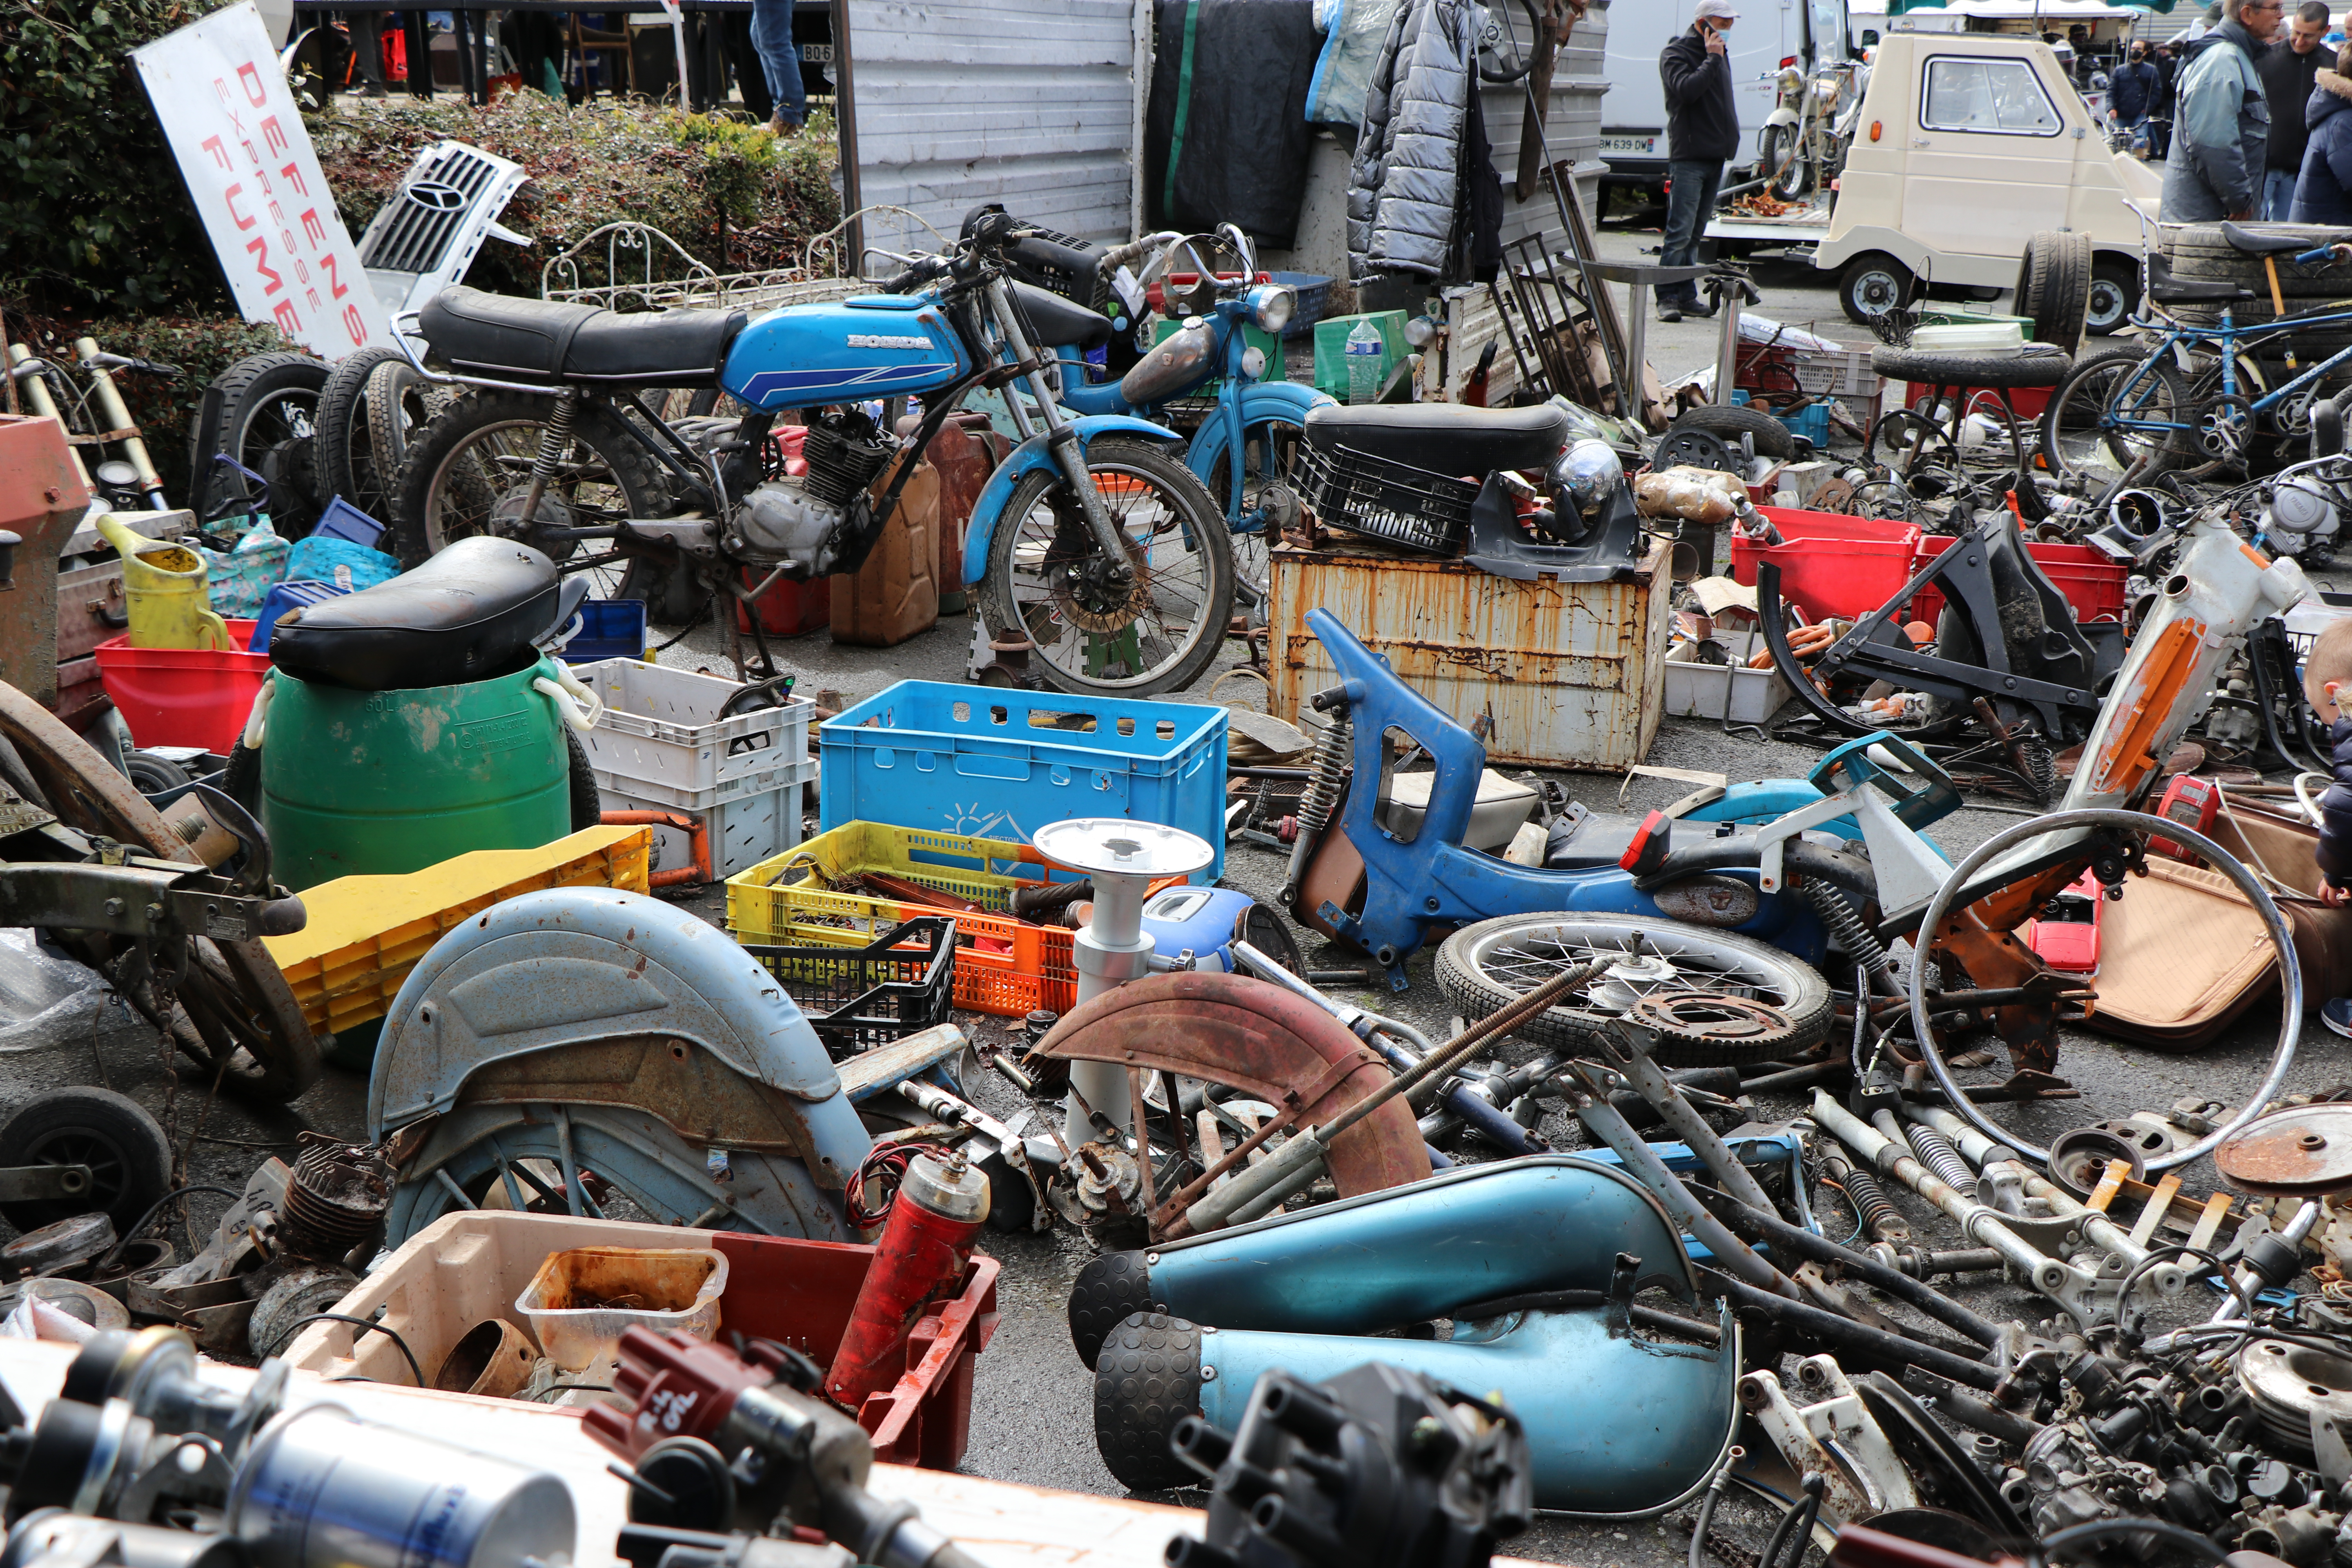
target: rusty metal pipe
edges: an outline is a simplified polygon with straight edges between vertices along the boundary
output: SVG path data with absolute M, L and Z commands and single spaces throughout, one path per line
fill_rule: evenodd
M 1571 1102 L 1587 1130 L 1619 1155 L 1626 1170 L 1654 1193 L 1678 1224 L 1709 1248 L 1722 1267 L 1750 1286 L 1793 1301 L 1801 1299 L 1796 1283 L 1748 1247 L 1691 1194 L 1608 1101 L 1608 1087 L 1590 1075 L 1595 1069 L 1580 1063 L 1570 1065 L 1569 1073 L 1581 1085 L 1582 1092 L 1571 1094 Z
M 715 880 L 711 861 L 708 823 L 702 818 L 683 813 L 655 810 L 602 811 L 599 822 L 604 826 L 667 826 L 689 834 L 691 865 L 649 873 L 648 885 L 656 888 L 687 885 L 705 885 Z

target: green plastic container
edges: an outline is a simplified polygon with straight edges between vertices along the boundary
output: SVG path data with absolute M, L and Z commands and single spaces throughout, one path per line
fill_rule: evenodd
M 1345 353 L 1346 340 L 1358 322 L 1367 319 L 1364 314 L 1322 319 L 1314 327 L 1314 381 L 1316 389 L 1346 402 L 1349 390 L 1349 380 Z M 1370 318 L 1382 333 L 1386 348 L 1380 372 L 1381 383 L 1411 352 L 1403 332 L 1409 316 L 1401 310 L 1370 313 Z
M 454 686 L 368 693 L 303 681 L 276 669 L 261 753 L 262 821 L 271 842 L 274 878 L 298 891 L 345 875 L 409 873 L 473 850 L 533 847 L 571 831 L 569 761 L 562 720 L 551 698 L 532 689 L 535 678 L 555 679 L 557 667 L 544 657 L 509 675 Z

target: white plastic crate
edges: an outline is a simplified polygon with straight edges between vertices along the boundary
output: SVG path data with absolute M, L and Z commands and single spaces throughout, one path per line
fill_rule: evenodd
M 1739 664 L 1711 665 L 1671 659 L 1665 660 L 1664 712 L 1670 716 L 1720 720 L 1734 723 L 1762 724 L 1793 696 L 1790 687 L 1776 668 L 1748 668 L 1743 661 L 1764 643 L 1759 633 L 1717 631 L 1715 637 Z
M 670 792 L 593 770 L 604 811 L 651 810 L 680 812 L 703 818 L 709 826 L 713 878 L 719 880 L 793 848 L 801 843 L 806 786 L 817 776 L 815 760 L 803 758 L 798 764 L 706 792 Z M 691 863 L 691 841 L 685 831 L 656 824 L 653 870 L 675 869 Z
M 583 741 L 601 786 L 609 775 L 615 789 L 631 792 L 667 807 L 698 810 L 740 795 L 764 793 L 794 781 L 788 773 L 808 761 L 807 731 L 814 705 L 805 700 L 720 720 L 719 710 L 741 687 L 730 680 L 624 658 L 577 667 L 573 674 L 603 698 L 607 711 Z

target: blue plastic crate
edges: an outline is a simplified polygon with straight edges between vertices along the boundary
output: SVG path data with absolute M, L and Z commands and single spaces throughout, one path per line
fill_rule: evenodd
M 1210 884 L 1222 874 L 1227 742 L 1224 710 L 1218 707 L 1106 699 L 906 680 L 820 724 L 820 831 L 857 821 L 1030 843 L 1042 825 L 1076 817 L 1126 816 L 1190 831 L 1214 847 L 1216 859 L 1192 880 Z
M 1272 271 L 1267 275 L 1274 283 L 1288 285 L 1296 290 L 1297 300 L 1296 310 L 1282 335 L 1286 339 L 1307 336 L 1321 317 L 1337 279 L 1333 276 L 1286 271 Z
M 385 527 L 338 496 L 333 497 L 311 531 L 312 535 L 342 539 L 371 549 L 376 548 Z
M 641 659 L 646 645 L 646 609 L 644 601 L 625 599 L 613 601 L 583 600 L 580 609 L 582 629 L 561 649 L 561 658 L 569 664 L 586 664 L 616 658 Z
M 271 586 L 257 613 L 248 651 L 267 654 L 276 624 L 281 616 L 292 609 L 314 605 L 352 592 L 333 583 L 312 579 L 282 581 Z
M 1818 453 L 1827 446 L 1830 433 L 1830 405 L 1826 400 L 1813 402 L 1791 416 L 1774 415 L 1793 435 L 1808 439 Z M 1733 405 L 1744 406 L 1750 402 L 1748 391 L 1736 389 L 1732 393 Z

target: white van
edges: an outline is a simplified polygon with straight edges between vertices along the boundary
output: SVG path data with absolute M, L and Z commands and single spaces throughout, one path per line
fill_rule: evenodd
M 1709 222 L 1707 236 L 1734 244 L 1813 245 L 1813 266 L 1840 275 L 1840 300 L 1849 318 L 1861 323 L 1900 301 L 1921 273 L 1935 284 L 2000 289 L 2014 286 L 2026 241 L 2034 232 L 2062 228 L 2088 234 L 2095 252 L 2089 330 L 2105 334 L 2123 324 L 2138 296 L 2142 226 L 2127 201 L 2155 212 L 2163 184 L 2160 169 L 2109 150 L 2100 126 L 2048 46 L 2036 39 L 1990 34 L 1897 32 L 1878 44 L 1854 139 L 1827 216 L 1797 214 L 1786 224 L 1725 214 Z
M 1664 90 L 1657 62 L 1666 44 L 1692 25 L 1693 0 L 1627 0 L 1610 8 L 1605 49 L 1605 72 L 1610 89 L 1603 98 L 1600 151 L 1607 170 L 1601 183 L 1602 208 L 1612 185 L 1659 191 L 1665 181 L 1669 150 Z M 1777 103 L 1776 77 L 1785 61 L 1806 69 L 1847 58 L 1847 0 L 1751 0 L 1741 5 L 1739 20 L 1725 34 L 1742 136 L 1733 167 L 1744 171 L 1758 163 L 1761 129 Z

